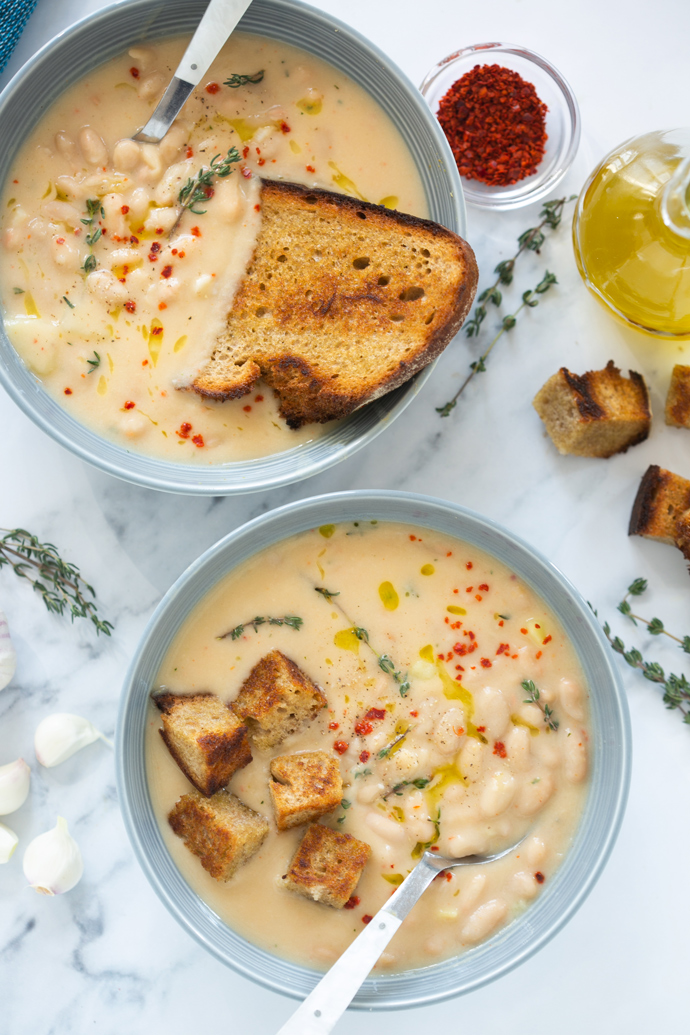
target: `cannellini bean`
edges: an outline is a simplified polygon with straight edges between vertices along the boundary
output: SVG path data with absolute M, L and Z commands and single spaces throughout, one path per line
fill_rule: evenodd
M 129 247 L 119 247 L 109 253 L 108 260 L 111 266 L 127 266 L 131 269 L 136 266 L 142 264 L 142 255 L 137 249 Z
M 83 196 L 88 197 L 95 194 L 100 197 L 112 192 L 121 193 L 128 189 L 130 182 L 129 178 L 123 174 L 114 172 L 112 173 L 95 173 L 86 177 L 83 182 L 83 186 L 86 192 Z
M 58 234 L 53 237 L 51 244 L 51 254 L 54 261 L 58 266 L 74 270 L 78 269 L 82 262 L 80 249 L 71 241 L 67 238 Z
M 162 159 L 166 165 L 170 165 L 177 156 L 180 150 L 186 141 L 188 136 L 188 130 L 182 123 L 175 123 L 161 141 L 159 147 Z
M 531 756 L 530 752 L 531 746 L 530 742 L 532 738 L 528 730 L 523 727 L 513 727 L 504 738 L 504 744 L 511 767 L 513 771 L 522 771 L 529 767 L 531 763 Z
M 527 703 L 522 703 L 517 712 L 518 716 L 524 721 L 540 730 L 545 729 L 544 716 L 541 710 L 537 704 Z
M 457 833 L 448 835 L 446 853 L 454 858 L 461 858 L 468 855 L 485 853 L 488 843 L 487 831 L 475 826 L 465 826 Z M 444 816 L 443 821 L 446 826 Z
M 162 159 L 157 145 L 149 144 L 141 144 L 142 159 L 142 163 L 137 174 L 137 179 L 140 181 L 153 184 L 157 183 L 163 174 L 164 170 Z
M 158 205 L 172 205 L 177 202 L 178 196 L 181 188 L 191 176 L 190 162 L 179 162 L 170 166 L 163 174 L 154 192 L 154 199 Z
M 516 809 L 519 815 L 524 816 L 532 815 L 541 809 L 552 795 L 554 788 L 553 780 L 547 772 L 543 771 L 539 774 L 534 776 L 520 788 L 516 800 Z
M 507 915 L 508 909 L 506 902 L 502 899 L 496 898 L 482 904 L 473 912 L 463 928 L 461 934 L 463 941 L 473 943 L 477 942 L 487 937 L 492 930 L 500 923 L 504 921 Z
M 478 901 L 483 891 L 487 881 L 486 874 L 478 872 L 468 876 L 466 870 L 464 874 L 460 874 L 459 879 L 461 886 L 460 893 L 455 901 L 460 912 L 467 913 L 472 910 Z
M 92 127 L 87 125 L 81 128 L 78 135 L 79 146 L 85 159 L 90 165 L 103 167 L 108 163 L 108 153 L 104 140 L 96 130 Z
M 129 215 L 132 224 L 136 226 L 144 220 L 148 212 L 151 196 L 148 190 L 144 187 L 136 187 L 125 200 L 130 210 Z
M 151 210 L 149 215 L 144 222 L 144 226 L 147 231 L 152 232 L 161 229 L 166 232 L 169 231 L 177 220 L 179 209 L 170 207 L 158 207 Z
M 582 689 L 579 683 L 574 680 L 563 677 L 560 681 L 559 688 L 561 704 L 566 711 L 577 721 L 583 721 L 585 717 L 583 704 Z
M 580 731 L 565 729 L 563 733 L 562 747 L 564 766 L 564 774 L 567 781 L 571 783 L 580 783 L 587 774 L 587 757 L 584 734 Z
M 357 800 L 363 804 L 369 804 L 376 800 L 381 795 L 385 792 L 385 787 L 383 783 L 379 782 L 371 782 L 361 785 L 357 792 Z
M 543 840 L 537 836 L 532 836 L 526 840 L 521 849 L 521 853 L 530 867 L 538 867 L 544 860 L 546 856 L 546 846 Z
M 141 160 L 141 152 L 139 144 L 135 141 L 129 138 L 125 138 L 116 142 L 113 151 L 113 164 L 116 170 L 121 171 L 130 171 L 136 168 Z
M 243 209 L 243 199 L 240 189 L 239 179 L 234 175 L 218 182 L 215 189 L 213 213 L 215 217 L 228 223 L 234 222 L 240 215 Z
M 423 814 L 416 815 L 410 812 L 409 808 L 405 808 L 406 821 L 405 826 L 409 836 L 417 842 L 429 842 L 434 835 L 435 831 L 434 824 Z
M 447 951 L 448 947 L 448 939 L 439 934 L 435 934 L 425 940 L 424 947 L 425 953 L 430 956 L 438 956 Z
M 501 738 L 510 723 L 510 714 L 508 704 L 503 694 L 496 689 L 486 686 L 474 695 L 476 713 L 475 721 L 478 726 L 484 725 L 494 738 Z
M 410 677 L 414 679 L 423 680 L 431 679 L 437 675 L 437 671 L 435 665 L 431 662 L 420 659 L 413 663 L 409 670 Z
M 68 202 L 54 200 L 43 205 L 41 209 L 42 213 L 51 221 L 59 223 L 63 223 L 73 229 L 81 226 L 81 219 L 84 215 L 76 207 Z
M 181 286 L 181 281 L 176 277 L 172 276 L 169 278 L 160 280 L 157 286 L 157 293 L 160 300 L 168 303 L 174 300 L 178 294 Z
M 385 840 L 391 842 L 398 844 L 403 843 L 407 838 L 407 834 L 405 825 L 389 818 L 376 810 L 370 810 L 366 815 L 365 822 L 371 829 Z
M 554 737 L 544 730 L 544 733 L 534 739 L 531 743 L 531 750 L 534 757 L 539 763 L 552 769 L 560 766 L 561 760 L 561 751 L 558 739 Z
M 140 84 L 137 92 L 139 99 L 147 101 L 152 101 L 158 98 L 162 93 L 165 86 L 166 80 L 163 74 L 157 71 L 149 74 L 139 80 Z
M 111 271 L 99 269 L 88 274 L 86 281 L 87 288 L 93 295 L 108 305 L 122 303 L 128 298 L 128 291 L 125 285 L 121 284 Z
M 213 285 L 213 279 L 210 274 L 202 274 L 194 281 L 194 291 L 197 296 L 203 298 L 208 297 L 211 293 Z
M 433 734 L 433 740 L 439 752 L 443 755 L 456 754 L 460 747 L 464 736 L 466 722 L 464 710 L 460 708 L 450 708 L 441 717 Z
M 28 222 L 28 230 L 33 237 L 45 237 L 53 233 L 55 228 L 54 225 L 39 217 L 35 217 Z
M 142 414 L 129 413 L 120 417 L 119 424 L 120 431 L 129 438 L 139 438 L 150 428 L 150 424 Z
M 102 207 L 105 214 L 104 218 L 110 238 L 125 237 L 128 233 L 126 217 L 122 212 L 123 203 L 122 196 L 116 193 L 108 193 L 102 200 Z
M 140 71 L 144 71 L 151 66 L 155 59 L 156 53 L 155 49 L 151 47 L 141 46 L 136 46 L 129 49 L 128 54 L 137 64 Z
M 62 156 L 67 159 L 70 164 L 77 168 L 81 167 L 81 157 L 78 151 L 76 143 L 70 135 L 63 131 L 58 131 L 55 136 L 55 142 L 57 149 Z
M 88 188 L 84 186 L 83 181 L 78 181 L 74 176 L 63 175 L 56 178 L 55 183 L 58 193 L 72 200 L 82 200 L 88 195 Z
M 510 881 L 510 886 L 517 898 L 525 900 L 530 900 L 536 896 L 539 886 L 532 873 L 528 871 L 523 870 L 515 873 Z
M 408 778 L 413 774 L 422 776 L 426 768 L 429 757 L 429 749 L 421 745 L 404 743 L 389 759 L 389 766 L 393 774 L 399 777 Z
M 483 814 L 488 817 L 496 816 L 505 811 L 513 799 L 517 788 L 515 779 L 510 773 L 500 770 L 488 777 L 482 790 L 480 798 L 480 807 Z
M 476 782 L 479 778 L 487 751 L 488 746 L 473 738 L 467 738 L 465 743 L 459 754 L 457 762 L 459 768 L 465 779 L 471 782 Z

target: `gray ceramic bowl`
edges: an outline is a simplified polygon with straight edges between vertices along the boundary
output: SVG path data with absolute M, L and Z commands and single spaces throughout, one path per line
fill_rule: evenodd
M 257 460 L 200 467 L 172 463 L 128 451 L 76 422 L 42 387 L 17 354 L 0 327 L 0 381 L 23 411 L 48 434 L 86 461 L 111 474 L 142 485 L 173 492 L 215 495 L 255 491 L 293 482 L 315 474 L 344 459 L 378 435 L 407 407 L 432 371 L 430 366 L 402 387 L 349 416 L 316 442 Z M 254 0 L 239 24 L 239 29 L 293 44 L 333 64 L 363 86 L 391 118 L 411 150 L 424 186 L 430 218 L 465 236 L 465 211 L 461 185 L 453 157 L 441 130 L 416 88 L 382 52 L 345 24 L 297 0 Z M 136 42 L 194 32 L 208 0 L 119 0 L 59 35 L 34 56 L 13 79 L 0 98 L 0 182 L 4 182 L 19 145 L 50 104 L 72 83 Z
M 297 997 L 306 996 L 321 975 L 271 955 L 233 933 L 187 885 L 167 852 L 152 811 L 145 774 L 144 737 L 149 695 L 163 657 L 188 614 L 226 573 L 271 544 L 310 528 L 343 521 L 373 520 L 409 523 L 456 536 L 499 558 L 540 594 L 569 634 L 591 689 L 590 786 L 584 812 L 571 849 L 554 878 L 525 914 L 487 941 L 459 957 L 421 969 L 366 980 L 354 1001 L 355 1008 L 398 1008 L 427 1003 L 470 991 L 504 974 L 542 947 L 571 917 L 594 885 L 614 844 L 623 815 L 630 778 L 631 743 L 628 710 L 612 654 L 591 611 L 577 591 L 554 566 L 524 542 L 492 522 L 457 505 L 429 497 L 392 491 L 360 491 L 321 496 L 279 508 L 238 528 L 201 556 L 169 590 L 149 623 L 125 681 L 117 732 L 117 757 L 119 792 L 126 828 L 140 862 L 155 891 L 183 927 L 221 961 L 273 990 Z

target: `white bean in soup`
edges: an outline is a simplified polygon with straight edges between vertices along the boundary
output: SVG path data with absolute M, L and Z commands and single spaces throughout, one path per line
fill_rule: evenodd
M 16 160 L 3 192 L 0 270 L 5 327 L 12 344 L 45 387 L 76 419 L 130 450 L 187 464 L 213 464 L 251 459 L 291 449 L 324 433 L 324 425 L 290 431 L 280 416 L 272 392 L 262 387 L 242 399 L 218 403 L 184 390 L 207 361 L 252 254 L 260 224 L 259 175 L 352 194 L 419 216 L 427 215 L 424 191 L 409 151 L 385 114 L 361 87 L 324 62 L 294 48 L 254 36 L 234 34 L 160 145 L 138 144 L 130 135 L 147 120 L 187 45 L 183 39 L 133 49 L 103 66 L 66 92 L 32 132 Z M 226 160 L 235 148 L 237 159 L 190 196 L 180 219 L 180 192 L 203 168 Z
M 527 836 L 516 852 L 494 864 L 447 873 L 435 881 L 398 932 L 377 968 L 403 970 L 460 954 L 512 921 L 548 886 L 573 840 L 587 793 L 588 690 L 571 642 L 542 599 L 501 563 L 467 543 L 430 530 L 389 523 L 363 521 L 314 529 L 268 548 L 223 578 L 186 620 L 163 662 L 156 683 L 175 693 L 210 691 L 232 704 L 253 667 L 270 651 L 281 650 L 323 689 L 329 705 L 304 728 L 269 750 L 253 750 L 253 761 L 230 779 L 229 790 L 270 822 L 270 832 L 258 852 L 224 885 L 211 878 L 170 828 L 166 819 L 176 800 L 192 788 L 159 737 L 160 715 L 151 704 L 146 740 L 147 775 L 154 811 L 167 848 L 188 883 L 230 927 L 262 948 L 310 967 L 325 968 L 335 960 L 413 867 L 425 847 L 451 857 L 491 852 Z M 280 884 L 305 827 L 278 831 L 271 807 L 269 764 L 276 755 L 322 750 L 339 760 L 343 781 L 343 803 L 320 822 L 367 842 L 372 852 L 347 909 L 310 902 Z M 244 625 L 255 617 L 301 618 L 303 623 Z

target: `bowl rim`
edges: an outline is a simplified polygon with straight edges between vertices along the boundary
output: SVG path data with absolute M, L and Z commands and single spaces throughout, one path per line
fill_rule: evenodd
M 0 360 L 0 382 L 10 397 L 33 422 L 59 444 L 95 468 L 130 483 L 176 494 L 211 496 L 245 494 L 289 485 L 323 472 L 357 452 L 375 438 L 409 406 L 433 372 L 436 359 L 400 387 L 354 412 L 340 423 L 346 426 L 372 407 L 376 407 L 375 422 L 324 447 L 323 454 L 302 463 L 300 456 L 310 442 L 256 459 L 198 466 L 170 461 L 129 450 L 75 419 L 41 386 L 40 379 L 29 370 L 8 341 L 8 345 L 25 368 L 46 407 L 39 411 L 32 394 Z M 447 181 L 443 192 L 451 209 L 455 232 L 464 238 L 467 228 L 466 209 L 461 181 L 447 140 L 433 114 L 427 123 L 428 106 L 411 80 L 384 51 L 344 21 L 301 0 L 261 0 L 267 4 L 308 17 L 348 39 L 365 54 L 373 66 L 381 67 L 404 91 L 425 122 L 438 153 L 434 156 Z M 6 109 L 24 89 L 25 80 L 51 61 L 56 45 L 68 45 L 73 38 L 99 27 L 106 30 L 112 19 L 126 18 L 130 11 L 165 8 L 161 0 L 115 0 L 87 15 L 58 32 L 27 60 L 0 92 L 0 121 Z M 309 53 L 313 53 L 309 37 L 299 44 Z M 58 427 L 52 416 L 65 416 L 65 427 Z M 0 340 L 7 337 L 0 317 Z M 239 24 L 238 31 L 257 33 Z M 192 0 L 202 8 L 203 0 Z
M 143 633 L 124 679 L 116 732 L 117 785 L 124 824 L 134 852 L 151 886 L 171 914 L 204 948 L 222 962 L 267 988 L 297 999 L 306 996 L 323 974 L 264 951 L 234 932 L 194 893 L 195 903 L 213 919 L 213 925 L 231 931 L 237 943 L 252 950 L 255 965 L 228 956 L 209 935 L 194 927 L 200 921 L 188 915 L 162 881 L 144 846 L 144 821 L 134 813 L 130 769 L 134 759 L 137 779 L 143 779 L 143 796 L 154 831 L 153 840 L 180 876 L 164 844 L 153 813 L 147 784 L 144 744 L 145 715 L 151 682 L 138 676 L 154 638 L 166 622 L 168 614 L 209 570 L 214 577 L 198 596 L 184 605 L 155 662 L 155 671 L 178 630 L 201 598 L 236 565 L 282 539 L 325 523 L 346 521 L 386 510 L 386 522 L 415 523 L 434 529 L 444 517 L 460 524 L 455 536 L 491 553 L 480 537 L 486 534 L 501 543 L 510 557 L 494 555 L 529 583 L 535 585 L 513 562 L 535 564 L 540 577 L 574 609 L 573 628 L 566 630 L 572 640 L 574 626 L 579 622 L 598 653 L 598 693 L 603 685 L 615 718 L 605 731 L 590 728 L 590 734 L 605 735 L 618 746 L 619 756 L 612 772 L 596 786 L 605 789 L 608 800 L 605 831 L 597 840 L 592 866 L 575 880 L 575 891 L 544 930 L 530 942 L 533 924 L 527 925 L 527 943 L 491 970 L 491 960 L 477 976 L 462 984 L 462 961 L 473 957 L 481 962 L 494 945 L 500 949 L 518 925 L 511 924 L 472 950 L 435 965 L 367 979 L 353 1001 L 354 1009 L 395 1009 L 438 1002 L 476 989 L 507 973 L 541 949 L 564 926 L 588 896 L 608 860 L 621 827 L 629 792 L 632 750 L 630 716 L 622 682 L 608 644 L 592 610 L 566 576 L 534 547 L 496 522 L 455 503 L 434 497 L 395 490 L 351 490 L 324 494 L 290 503 L 258 516 L 233 530 L 200 555 L 175 581 L 156 608 Z M 592 784 L 571 846 L 542 899 L 554 889 L 557 896 L 561 875 L 569 876 L 571 858 L 588 843 L 589 829 L 583 825 L 591 810 Z M 132 746 L 127 737 L 134 709 L 141 708 L 140 744 Z M 427 986 L 422 995 L 405 992 L 405 978 L 420 978 Z M 246 552 L 230 564 L 213 567 L 214 562 L 235 547 Z M 437 976 L 442 979 L 456 967 L 460 972 L 453 987 L 437 988 Z M 557 609 L 542 587 L 533 586 L 552 610 Z M 404 506 L 416 511 L 414 518 L 395 516 Z M 257 971 L 256 959 L 265 965 L 266 974 Z M 601 763 L 604 749 L 602 740 L 597 757 Z M 299 527 L 283 528 L 294 518 Z
M 543 199 L 564 179 L 574 160 L 579 146 L 581 134 L 581 117 L 576 96 L 569 83 L 558 69 L 547 59 L 537 52 L 523 45 L 501 42 L 488 42 L 468 46 L 458 49 L 436 63 L 425 76 L 419 88 L 436 118 L 436 113 L 428 97 L 429 91 L 440 74 L 455 63 L 474 56 L 479 57 L 486 54 L 489 59 L 492 54 L 509 54 L 537 66 L 551 78 L 560 92 L 570 117 L 566 124 L 571 129 L 566 151 L 557 169 L 543 181 L 539 181 L 539 173 L 508 187 L 498 187 L 481 191 L 475 190 L 472 185 L 473 181 L 460 177 L 466 202 L 476 208 L 504 211 L 515 209 Z

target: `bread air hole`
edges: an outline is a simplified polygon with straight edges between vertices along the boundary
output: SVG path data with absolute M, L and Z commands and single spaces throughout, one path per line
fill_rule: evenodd
M 417 286 L 407 288 L 400 293 L 399 299 L 403 301 L 415 301 L 421 298 L 425 295 L 424 288 Z
M 263 317 L 271 312 L 266 307 L 261 306 L 256 309 L 255 314 L 258 317 Z
M 390 277 L 386 275 L 383 275 L 378 278 L 378 285 L 383 286 L 387 286 L 390 281 Z
M 282 254 L 277 257 L 277 261 L 280 262 L 286 262 L 288 257 L 284 254 Z
M 433 320 L 436 314 L 436 313 L 435 309 L 427 318 L 425 321 L 425 325 L 430 325 Z
M 360 257 L 355 259 L 354 259 L 352 264 L 355 269 L 362 270 L 368 267 L 370 263 L 370 259 L 367 257 Z
M 357 214 L 358 217 L 363 220 L 366 220 L 367 217 L 365 213 L 361 211 L 358 211 Z
M 428 249 L 425 248 L 421 250 L 421 254 L 426 258 L 430 257 L 430 253 Z
M 402 314 L 392 314 L 390 317 L 390 321 L 398 323 L 405 321 L 405 316 Z

